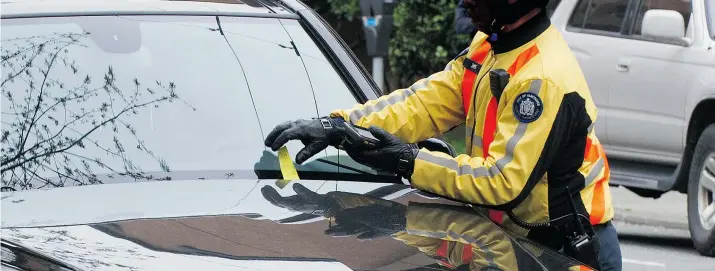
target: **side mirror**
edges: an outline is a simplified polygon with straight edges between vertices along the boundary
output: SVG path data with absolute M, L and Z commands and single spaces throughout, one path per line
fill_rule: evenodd
M 641 28 L 641 32 L 644 37 L 652 38 L 659 41 L 670 41 L 677 44 L 686 46 L 687 42 L 685 39 L 685 25 L 683 16 L 678 12 L 673 10 L 655 9 L 651 9 L 646 12 L 643 18 Z
M 428 139 L 423 141 L 416 144 L 421 148 L 424 148 L 429 150 L 432 151 L 442 152 L 448 154 L 453 157 L 454 157 L 458 156 L 454 148 L 448 143 L 440 139 L 434 138 L 430 138 Z

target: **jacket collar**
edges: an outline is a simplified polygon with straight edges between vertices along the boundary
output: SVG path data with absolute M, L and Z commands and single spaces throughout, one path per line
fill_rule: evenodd
M 494 53 L 498 54 L 508 52 L 517 48 L 525 44 L 534 39 L 549 28 L 551 24 L 550 20 L 543 10 L 530 20 L 519 27 L 507 33 L 499 33 L 496 41 L 491 41 L 487 40 L 492 46 Z

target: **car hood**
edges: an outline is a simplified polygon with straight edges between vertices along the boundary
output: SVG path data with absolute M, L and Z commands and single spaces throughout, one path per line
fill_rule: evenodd
M 96 185 L 2 193 L 2 215 L 3 265 L 29 270 L 279 270 L 289 266 L 294 270 L 417 270 L 426 266 L 437 267 L 439 263 L 460 265 L 459 260 L 435 256 L 433 243 L 451 242 L 452 246 L 474 246 L 473 251 L 485 251 L 490 253 L 473 253 L 473 259 L 462 263 L 481 260 L 492 265 L 501 254 L 512 255 L 521 265 L 528 264 L 528 270 L 556 270 L 566 266 L 578 265 L 575 261 L 547 251 L 498 227 L 473 209 L 444 200 L 423 195 L 403 185 L 328 181 L 294 181 L 283 187 L 278 180 L 197 180 Z M 369 231 L 343 228 L 341 234 L 329 234 L 325 230 L 339 225 L 371 225 L 373 238 L 362 241 L 355 236 Z M 511 249 L 502 252 L 506 242 Z

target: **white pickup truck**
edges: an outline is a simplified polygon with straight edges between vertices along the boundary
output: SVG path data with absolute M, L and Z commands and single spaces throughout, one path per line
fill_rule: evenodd
M 605 144 L 611 170 L 612 184 L 626 187 L 641 196 L 657 198 L 668 190 L 687 193 L 689 226 L 694 246 L 702 255 L 715 256 L 715 51 L 715 0 L 552 0 L 550 12 L 552 23 L 560 30 L 580 63 L 599 111 L 596 130 L 600 140 Z

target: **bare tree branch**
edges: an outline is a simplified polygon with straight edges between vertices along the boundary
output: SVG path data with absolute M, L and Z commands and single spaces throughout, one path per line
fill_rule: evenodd
M 45 37 L 34 36 L 21 39 L 3 40 L 3 48 L 17 48 L 16 52 L 2 51 L 2 66 L 12 71 L 4 76 L 0 87 L 3 99 L 7 99 L 10 109 L 2 112 L 4 128 L 1 135 L 2 147 L 0 173 L 4 187 L 25 189 L 101 183 L 95 170 L 108 171 L 107 178 L 111 178 L 115 175 L 125 176 L 139 180 L 171 180 L 167 177 L 144 174 L 141 167 L 147 165 L 135 163 L 136 152 L 127 152 L 127 147 L 134 146 L 143 154 L 154 160 L 162 171 L 169 172 L 170 168 L 166 161 L 152 151 L 129 121 L 123 117 L 140 114 L 141 109 L 149 106 L 158 107 L 161 103 L 181 100 L 176 93 L 174 83 L 155 80 L 159 89 L 143 88 L 137 77 L 121 84 L 112 66 L 108 66 L 103 79 L 98 86 L 92 86 L 91 76 L 78 73 L 81 68 L 72 57 L 75 50 L 88 47 L 81 42 L 89 33 L 56 34 Z M 104 127 L 115 135 L 107 138 L 104 132 L 95 133 Z M 34 64 L 39 59 L 44 59 L 44 65 Z M 24 45 L 6 46 L 7 42 Z M 195 111 L 195 107 L 181 101 Z M 57 65 L 65 70 L 56 71 Z M 99 151 L 96 158 L 92 151 Z M 42 81 L 38 88 L 36 81 Z M 92 135 L 99 134 L 99 139 Z
M 91 113 L 95 113 L 98 111 L 96 110 L 92 111 L 90 111 L 83 114 L 71 121 L 67 123 L 54 135 L 48 138 L 47 138 L 40 142 L 36 143 L 32 146 L 19 153 L 14 157 L 5 161 L 3 161 L 4 164 L 8 163 L 12 163 L 20 157 L 30 151 L 41 146 L 41 145 L 45 143 L 50 142 L 60 136 L 61 136 L 63 131 L 72 124 L 76 123 L 75 122 L 80 120 Z
M 26 169 L 28 168 L 22 168 L 24 169 L 23 172 L 28 174 L 32 175 L 33 178 L 36 178 L 41 180 L 46 183 L 44 185 L 36 188 L 40 189 L 43 188 L 48 184 L 50 184 L 54 186 L 54 187 L 58 187 L 58 185 L 54 183 L 47 178 L 42 177 L 37 174 L 36 175 L 36 171 L 31 171 Z M 24 178 L 28 180 L 30 179 L 28 178 Z
M 31 65 L 35 58 L 40 55 L 42 48 L 41 50 L 42 46 L 37 52 L 32 55 L 31 57 L 22 68 L 20 71 L 16 71 L 16 73 L 12 74 L 13 73 L 9 74 L 7 78 L 3 80 L 0 86 L 3 86 L 8 82 L 15 79 L 18 76 L 27 70 Z M 2 60 L 6 60 L 4 56 Z
M 2 168 L 0 172 L 4 172 L 15 168 L 23 164 L 45 156 L 63 152 L 77 145 L 80 141 L 84 139 L 93 132 L 98 129 L 102 126 L 106 124 L 114 121 L 120 117 L 124 113 L 130 110 L 142 107 L 160 101 L 168 99 L 166 98 L 159 99 L 126 108 L 120 112 L 115 116 L 105 121 L 86 132 L 78 139 L 76 140 L 68 146 L 60 149 L 51 151 L 25 159 L 19 162 L 14 165 Z
M 32 128 L 36 124 L 37 118 L 36 120 L 37 114 L 40 110 L 41 102 L 43 101 L 42 96 L 46 86 L 45 84 L 49 76 L 52 67 L 59 53 L 63 50 L 70 45 L 66 45 L 59 48 L 53 55 L 50 61 L 44 74 L 37 101 L 31 121 L 27 128 L 27 132 L 24 137 L 20 144 L 18 156 L 23 150 L 25 144 Z

